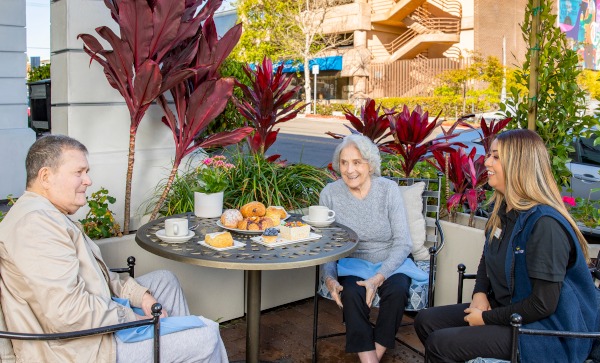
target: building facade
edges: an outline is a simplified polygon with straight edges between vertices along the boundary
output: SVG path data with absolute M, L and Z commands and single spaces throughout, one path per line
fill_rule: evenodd
M 526 47 L 523 41 L 519 24 L 523 21 L 526 0 L 509 0 L 501 2 L 488 0 L 348 0 L 327 12 L 324 31 L 329 34 L 353 34 L 353 45 L 330 52 L 329 56 L 342 54 L 343 66 L 339 72 L 323 75 L 322 82 L 329 84 L 324 92 L 332 98 L 348 99 L 366 97 L 379 97 L 424 95 L 431 91 L 430 85 L 435 76 L 444 70 L 461 67 L 461 59 L 469 57 L 475 51 L 484 56 L 492 55 L 502 59 L 504 43 L 507 65 L 517 64 L 523 61 Z M 404 85 L 389 86 L 390 82 Z

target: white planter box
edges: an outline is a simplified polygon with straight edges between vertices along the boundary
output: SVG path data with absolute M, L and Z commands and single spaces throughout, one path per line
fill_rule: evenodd
M 458 275 L 457 270 L 457 265 L 462 262 L 467 268 L 465 273 L 476 273 L 480 258 L 482 254 L 485 238 L 483 229 L 486 222 L 485 218 L 476 217 L 476 228 L 468 227 L 468 220 L 469 216 L 465 214 L 459 214 L 457 217 L 457 223 L 452 223 L 444 220 L 440 221 L 445 237 L 445 244 L 443 248 L 440 252 L 437 259 L 437 270 L 435 286 L 435 306 L 454 304 L 457 302 Z M 470 302 L 474 284 L 474 280 L 465 280 L 463 291 L 463 302 Z
M 100 248 L 104 259 L 110 267 L 124 267 L 128 256 L 136 256 L 136 277 L 161 268 L 169 270 L 176 274 L 184 290 L 192 314 L 201 315 L 214 320 L 225 321 L 244 316 L 245 310 L 245 290 L 244 271 L 211 268 L 192 265 L 170 260 L 150 253 L 138 246 L 135 240 L 135 234 L 125 236 L 99 240 L 95 241 Z M 267 309 L 313 296 L 314 292 L 314 267 L 299 269 L 271 271 L 263 271 L 262 277 L 261 310 Z M 295 281 L 291 285 L 288 281 Z

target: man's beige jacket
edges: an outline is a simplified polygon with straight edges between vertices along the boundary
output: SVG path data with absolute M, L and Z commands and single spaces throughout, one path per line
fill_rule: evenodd
M 8 328 L 12 332 L 46 333 L 69 332 L 131 321 L 136 318 L 132 310 L 121 306 L 111 300 L 111 295 L 130 299 L 133 306 L 141 306 L 141 299 L 146 290 L 131 278 L 110 272 L 102 259 L 98 246 L 92 241 L 64 214 L 58 211 L 46 198 L 31 192 L 24 192 L 0 224 L 0 300 Z M 112 334 L 62 341 L 28 341 L 12 340 L 18 362 L 34 363 L 39 362 L 116 362 L 115 339 Z

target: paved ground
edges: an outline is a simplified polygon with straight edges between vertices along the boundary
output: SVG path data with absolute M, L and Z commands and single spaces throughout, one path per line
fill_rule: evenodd
M 277 363 L 303 363 L 311 361 L 313 310 L 312 299 L 308 299 L 264 312 L 261 317 L 260 360 Z M 231 362 L 241 362 L 245 360 L 245 320 L 243 318 L 223 323 L 221 327 L 221 335 L 225 344 Z M 341 336 L 318 341 L 318 354 L 319 362 L 330 363 L 353 363 L 360 362 L 355 354 L 345 354 L 344 349 L 345 336 Z M 341 312 L 333 301 L 321 299 L 319 313 L 319 334 L 326 334 L 344 331 Z M 386 363 L 423 363 L 423 357 L 403 345 L 397 344 L 395 348 L 388 351 L 381 362 Z M 421 352 L 423 349 L 414 332 L 412 326 L 401 327 L 397 336 Z M 406 317 L 405 322 L 412 322 L 412 318 Z M 376 317 L 377 309 L 374 309 L 373 321 Z

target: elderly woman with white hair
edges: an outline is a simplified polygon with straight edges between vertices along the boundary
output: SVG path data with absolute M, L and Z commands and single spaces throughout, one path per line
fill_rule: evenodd
M 405 207 L 398 185 L 394 182 L 380 176 L 381 159 L 377 146 L 364 135 L 348 135 L 335 150 L 332 162 L 333 169 L 341 175 L 341 179 L 327 185 L 320 194 L 320 203 L 336 212 L 336 221 L 354 230 L 359 238 L 358 248 L 347 258 L 325 264 L 322 269 L 323 278 L 333 298 L 343 311 L 346 327 L 346 353 L 358 353 L 361 362 L 379 362 L 387 348 L 394 348 L 396 332 L 399 328 L 407 301 L 411 278 L 399 271 L 411 252 L 412 244 L 409 232 Z M 370 307 L 377 292 L 380 298 L 380 309 L 376 324 L 373 328 L 369 321 Z

